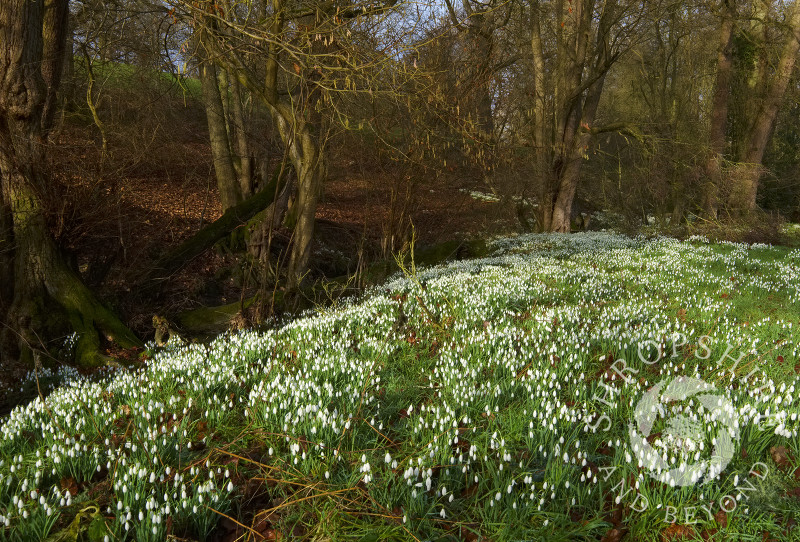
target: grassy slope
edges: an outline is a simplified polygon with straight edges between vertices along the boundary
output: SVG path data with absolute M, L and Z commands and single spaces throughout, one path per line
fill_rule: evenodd
M 170 97 L 183 99 L 188 98 L 199 99 L 202 91 L 199 79 L 188 77 L 183 74 L 178 74 L 139 68 L 134 65 L 116 62 L 95 60 L 93 64 L 93 69 L 96 80 L 102 87 L 118 91 L 125 90 L 135 91 L 137 87 L 147 80 L 150 85 L 158 85 L 168 90 Z M 85 65 L 85 59 L 81 56 L 75 58 L 75 64 L 76 76 L 81 80 L 87 80 L 88 76 Z
M 796 485 L 792 475 L 798 456 L 796 379 L 800 317 L 800 250 L 628 238 L 606 234 L 526 236 L 494 243 L 494 256 L 430 269 L 387 283 L 362 300 L 301 318 L 277 331 L 224 336 L 208 346 L 177 347 L 156 353 L 144 371 L 119 374 L 100 383 L 78 380 L 14 412 L 3 424 L 0 446 L 0 520 L 7 523 L 0 540 L 33 540 L 48 532 L 81 532 L 89 539 L 163 540 L 168 532 L 193 539 L 212 539 L 236 528 L 234 521 L 218 522 L 223 512 L 270 539 L 277 532 L 336 539 L 475 539 L 475 534 L 493 540 L 616 540 L 658 540 L 663 534 L 722 539 L 791 539 L 788 529 L 800 513 L 800 503 L 788 495 Z M 648 476 L 636 461 L 628 434 L 635 403 L 654 383 L 680 375 L 699 377 L 725 391 L 740 423 L 735 455 L 725 472 L 707 484 L 673 488 Z M 652 338 L 663 345 L 668 357 L 650 366 L 638 360 L 637 345 Z M 718 500 L 742 487 L 742 479 L 753 482 L 735 512 L 719 514 Z M 697 525 L 664 524 L 666 507 L 696 515 Z M 614 376 L 609 367 L 617 358 L 639 371 L 628 383 Z M 705 458 L 719 434 L 719 423 L 701 419 L 709 432 L 702 453 Z M 658 421 L 656 447 L 669 440 L 670 427 Z M 699 336 L 711 349 L 707 360 L 697 359 Z M 758 428 L 755 412 L 779 414 Z M 686 345 L 673 347 L 673 332 L 687 336 Z M 733 372 L 731 356 L 745 355 Z M 649 509 L 634 512 L 645 497 Z M 757 460 L 759 476 L 747 475 Z M 597 424 L 604 413 L 612 423 Z M 720 365 L 728 344 L 734 347 Z M 678 401 L 688 413 L 694 406 Z

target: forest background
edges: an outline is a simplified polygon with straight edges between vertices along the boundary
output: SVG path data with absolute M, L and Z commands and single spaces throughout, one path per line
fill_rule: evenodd
M 29 368 L 69 357 L 83 368 L 136 359 L 145 341 L 175 333 L 190 339 L 231 327 L 248 327 L 358 290 L 390 272 L 413 249 L 420 262 L 480 255 L 483 238 L 512 232 L 605 229 L 685 236 L 698 233 L 736 241 L 788 243 L 800 217 L 800 80 L 795 66 L 800 48 L 800 1 L 465 0 L 454 2 L 301 0 L 161 0 L 7 0 L 0 5 L 0 349 L 6 380 Z

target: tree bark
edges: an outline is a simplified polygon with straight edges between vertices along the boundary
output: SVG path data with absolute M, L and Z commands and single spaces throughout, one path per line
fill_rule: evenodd
M 580 123 L 579 131 L 573 138 L 559 181 L 549 230 L 556 232 L 569 232 L 571 225 L 572 206 L 579 182 L 582 163 L 592 138 L 589 127 L 594 123 L 605 80 L 605 75 L 601 75 L 588 91 L 583 107 L 583 113 Z
M 297 287 L 301 282 L 309 263 L 315 226 L 315 213 L 321 192 L 326 169 L 324 156 L 311 125 L 299 118 L 295 118 L 294 125 L 289 124 L 285 116 L 277 115 L 275 119 L 281 137 L 287 146 L 290 159 L 297 175 L 297 197 L 290 212 L 287 225 L 293 228 L 292 248 L 288 265 L 287 276 L 288 285 L 290 289 Z
M 64 69 L 65 51 L 67 45 L 68 23 L 68 2 L 60 0 L 44 0 L 43 43 L 42 74 L 46 88 L 46 93 L 42 115 L 42 135 L 45 139 L 52 129 L 57 107 L 57 91 L 59 87 Z M 73 45 L 70 41 L 69 45 L 70 51 Z
M 800 49 L 800 0 L 796 0 L 791 6 L 787 15 L 788 34 L 774 74 L 766 89 L 760 108 L 748 133 L 744 153 L 735 169 L 733 180 L 738 186 L 734 186 L 732 206 L 737 211 L 746 213 L 757 209 L 756 199 L 758 187 L 763 171 L 762 160 L 776 121 L 777 115 L 784 98 Z
M 48 94 L 56 93 L 58 77 L 52 76 L 47 86 L 42 70 L 49 62 L 43 62 L 43 51 L 63 51 L 63 44 L 44 43 L 50 40 L 64 40 L 67 32 L 51 27 L 52 19 L 45 17 L 46 5 L 62 13 L 67 0 L 53 0 L 48 4 L 41 0 L 10 0 L 0 4 L 0 115 L 0 178 L 3 203 L 12 225 L 13 245 L 13 266 L 3 274 L 13 275 L 13 295 L 8 306 L 0 346 L 3 355 L 38 364 L 46 348 L 45 344 L 56 326 L 61 324 L 51 311 L 56 307 L 78 335 L 76 356 L 79 363 L 90 366 L 107 361 L 100 351 L 99 333 L 125 347 L 141 345 L 140 341 L 107 309 L 101 304 L 64 262 L 48 230 L 43 211 L 42 199 L 47 192 L 47 180 L 41 168 L 45 158 L 42 144 L 43 114 Z M 59 24 L 67 24 L 64 17 Z
M 611 34 L 613 22 L 617 16 L 617 3 L 613 1 L 604 2 L 599 21 L 594 31 L 594 44 L 590 38 L 595 6 L 594 0 L 570 3 L 570 8 L 561 0 L 556 3 L 557 19 L 554 75 L 548 92 L 541 26 L 541 5 L 536 1 L 532 6 L 531 42 L 534 72 L 534 112 L 536 148 L 536 166 L 540 193 L 538 215 L 540 228 L 546 231 L 570 232 L 572 206 L 579 183 L 582 163 L 592 139 L 591 127 L 595 119 L 607 72 L 617 57 L 611 50 Z M 552 106 L 545 98 L 552 95 Z
M 287 287 L 291 290 L 298 288 L 302 282 L 309 265 L 316 222 L 315 218 L 318 202 L 322 194 L 324 179 L 327 172 L 324 151 L 324 142 L 321 137 L 322 123 L 318 107 L 321 93 L 317 83 L 322 74 L 317 67 L 306 67 L 299 82 L 300 95 L 295 104 L 279 103 L 272 108 L 273 116 L 297 177 L 297 195 L 287 218 L 287 226 L 292 227 L 292 245 L 287 270 Z M 313 54 L 324 54 L 327 46 L 316 40 L 310 47 Z M 312 28 L 317 24 L 315 17 L 309 16 L 301 21 Z M 267 95 L 277 96 L 277 87 L 268 88 Z M 268 76 L 275 77 L 268 65 Z M 271 79 L 266 82 L 274 85 L 278 81 Z M 276 19 L 275 24 L 283 24 L 282 19 Z M 271 59 L 277 61 L 277 55 Z
M 533 105 L 533 132 L 532 136 L 534 148 L 534 177 L 540 183 L 539 206 L 539 229 L 546 230 L 552 221 L 552 207 L 543 203 L 551 201 L 553 197 L 549 190 L 551 183 L 548 178 L 549 166 L 550 145 L 547 136 L 547 108 L 546 69 L 541 26 L 541 7 L 538 1 L 531 4 L 531 40 L 533 79 L 532 83 Z
M 13 224 L 13 216 L 10 209 L 5 200 L 1 182 L 0 183 L 0 315 L 6 315 L 13 299 L 13 287 L 14 277 L 13 273 L 14 253 Z M 0 345 L 0 354 L 2 354 L 2 345 Z M 0 329 L 0 334 L 2 334 L 2 329 Z
M 242 202 L 242 194 L 234 166 L 230 141 L 228 133 L 226 116 L 220 91 L 217 68 L 205 50 L 206 45 L 205 38 L 200 41 L 199 47 L 201 60 L 200 65 L 200 75 L 203 100 L 206 113 L 212 157 L 223 211 L 224 211 Z
M 233 124 L 236 146 L 236 161 L 238 164 L 237 172 L 239 177 L 240 188 L 243 199 L 249 198 L 253 193 L 253 170 L 251 157 L 247 134 L 242 92 L 240 84 L 236 78 L 230 78 Z
M 717 219 L 720 203 L 720 185 L 722 181 L 722 167 L 726 147 L 727 123 L 732 72 L 733 65 L 732 48 L 735 9 L 733 0 L 721 0 L 721 13 L 717 67 L 709 130 L 709 155 L 706 165 L 706 180 L 703 192 L 703 205 L 704 212 L 710 219 Z

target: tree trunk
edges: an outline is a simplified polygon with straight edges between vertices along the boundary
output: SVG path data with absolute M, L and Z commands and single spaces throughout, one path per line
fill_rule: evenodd
M 230 81 L 234 131 L 236 146 L 236 159 L 241 192 L 244 199 L 250 197 L 253 192 L 253 172 L 252 161 L 248 142 L 241 86 L 236 78 L 232 77 Z
M 737 211 L 746 213 L 757 209 L 756 199 L 758 186 L 763 172 L 762 160 L 773 129 L 778 112 L 793 72 L 800 45 L 800 0 L 796 0 L 791 6 L 787 15 L 788 36 L 771 82 L 767 86 L 763 100 L 753 123 L 748 133 L 744 153 L 736 167 L 733 177 L 735 184 L 731 206 Z
M 68 32 L 68 2 L 60 0 L 44 0 L 43 43 L 43 55 L 41 72 L 46 86 L 46 93 L 41 120 L 42 130 L 42 136 L 46 138 L 53 126 L 57 104 L 57 89 L 59 88 L 63 72 L 65 58 L 66 40 Z M 73 46 L 70 41 L 69 45 L 70 53 Z
M 703 191 L 703 211 L 710 219 L 716 219 L 718 214 L 720 202 L 720 186 L 722 182 L 722 167 L 726 147 L 727 123 L 733 62 L 732 51 L 732 43 L 734 23 L 734 7 L 733 0 L 722 0 L 721 5 L 722 14 L 720 24 L 716 79 L 712 105 L 709 133 L 710 152 L 705 168 L 707 177 Z
M 568 9 L 562 0 L 556 3 L 558 19 L 556 29 L 556 63 L 550 93 L 546 89 L 544 42 L 541 33 L 541 5 L 535 2 L 532 7 L 531 41 L 534 71 L 534 120 L 538 125 L 535 132 L 537 169 L 540 184 L 539 225 L 545 231 L 570 232 L 572 206 L 579 182 L 582 163 L 592 139 L 591 127 L 594 122 L 604 85 L 605 75 L 613 62 L 610 34 L 617 6 L 615 1 L 605 2 L 595 33 L 595 43 L 590 47 L 591 26 L 594 15 L 594 2 L 574 3 Z M 553 104 L 548 109 L 547 95 L 553 95 Z
M 322 194 L 324 178 L 326 174 L 326 166 L 324 154 L 323 126 L 319 109 L 321 99 L 321 90 L 317 83 L 322 76 L 318 67 L 307 67 L 299 83 L 300 95 L 295 108 L 281 107 L 279 112 L 292 114 L 282 116 L 278 124 L 279 131 L 287 149 L 297 176 L 297 197 L 290 212 L 290 226 L 293 226 L 292 245 L 287 272 L 287 286 L 290 290 L 299 287 L 308 269 L 315 230 L 315 218 L 318 202 Z M 328 46 L 316 40 L 310 48 L 314 54 L 329 54 Z M 311 28 L 316 22 L 312 16 L 304 20 Z
M 314 230 L 316 208 L 321 192 L 326 169 L 323 144 L 320 136 L 321 124 L 316 108 L 319 91 L 313 80 L 319 74 L 317 68 L 311 68 L 300 82 L 301 96 L 292 96 L 285 101 L 278 97 L 278 56 L 281 48 L 269 46 L 265 78 L 261 79 L 233 52 L 229 55 L 216 52 L 215 58 L 229 74 L 237 78 L 240 84 L 262 100 L 267 107 L 277 127 L 297 176 L 297 197 L 287 217 L 287 225 L 293 228 L 292 250 L 288 266 L 288 287 L 293 288 L 298 286 L 308 267 Z M 284 27 L 282 2 L 277 1 L 273 4 L 275 12 L 273 20 L 270 25 L 273 35 L 280 35 Z M 207 45 L 212 48 L 216 45 L 212 38 Z M 322 42 L 316 42 L 315 47 L 322 47 Z
M 61 322 L 58 313 L 65 316 L 78 337 L 76 356 L 79 364 L 94 365 L 107 361 L 100 353 L 100 331 L 108 339 L 126 347 L 142 345 L 139 340 L 107 309 L 101 304 L 64 262 L 50 234 L 44 217 L 41 199 L 47 192 L 47 183 L 41 168 L 44 161 L 44 148 L 40 143 L 43 132 L 43 114 L 47 96 L 57 90 L 58 76 L 46 83 L 41 69 L 49 64 L 42 59 L 43 51 L 62 51 L 66 32 L 52 27 L 52 19 L 45 17 L 45 3 L 26 0 L 11 0 L 0 4 L 0 73 L 4 73 L 0 86 L 0 177 L 5 215 L 11 219 L 13 240 L 13 267 L 3 271 L 6 276 L 13 276 L 13 293 L 7 311 L 0 346 L 3 355 L 38 364 L 48 339 Z M 63 12 L 64 7 L 57 4 L 68 0 L 51 0 L 50 8 Z M 51 40 L 62 40 L 61 44 L 45 43 Z M 67 24 L 64 16 L 59 24 Z
M 234 166 L 226 118 L 217 75 L 217 68 L 203 51 L 205 44 L 202 39 L 199 47 L 201 54 L 200 75 L 203 100 L 206 113 L 212 157 L 223 211 L 235 206 L 242 201 L 242 193 Z
M 10 207 L 6 204 L 1 183 L 0 186 L 0 315 L 5 315 L 10 307 L 13 297 L 13 268 L 14 258 L 13 221 Z M 0 354 L 2 354 L 2 345 L 0 345 Z
M 291 209 L 287 225 L 293 228 L 292 249 L 287 272 L 289 289 L 299 286 L 308 267 L 315 226 L 315 216 L 317 204 L 322 190 L 325 168 L 324 154 L 310 125 L 300 119 L 295 119 L 295 126 L 290 125 L 284 116 L 277 116 L 276 121 L 282 138 L 288 148 L 290 159 L 297 175 L 297 197 Z
M 541 26 L 541 7 L 538 2 L 534 2 L 531 7 L 531 38 L 533 81 L 533 132 L 532 136 L 534 147 L 534 178 L 538 180 L 540 188 L 539 199 L 539 229 L 547 231 L 552 220 L 552 207 L 544 203 L 553 201 L 554 197 L 549 190 L 551 183 L 548 177 L 549 173 L 548 160 L 550 153 L 550 147 L 547 135 L 547 99 L 545 58 L 544 53 Z
M 548 231 L 567 233 L 571 228 L 571 222 L 572 206 L 579 182 L 581 166 L 592 138 L 589 128 L 594 121 L 605 81 L 605 75 L 602 75 L 589 89 L 583 105 L 583 112 L 578 133 L 574 134 L 569 144 L 568 153 L 560 170 L 554 171 L 554 178 L 556 182 L 555 195 Z

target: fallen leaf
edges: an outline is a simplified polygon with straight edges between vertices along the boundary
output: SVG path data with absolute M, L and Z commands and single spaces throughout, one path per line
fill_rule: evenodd
M 478 491 L 478 484 L 474 484 L 469 487 L 464 489 L 461 494 L 462 499 L 463 498 L 468 498 L 472 497 L 476 495 Z
M 71 495 L 73 496 L 77 495 L 78 491 L 78 487 L 76 482 L 74 478 L 70 477 L 65 477 L 60 480 L 61 490 L 68 490 Z
M 622 538 L 625 533 L 622 529 L 617 528 L 613 528 L 605 534 L 601 540 L 601 542 L 619 542 Z
M 477 529 L 477 525 L 462 525 L 460 528 L 460 538 L 466 542 L 477 542 L 480 538 L 476 533 Z
M 790 466 L 791 462 L 788 449 L 784 446 L 770 447 L 770 454 L 773 460 L 778 467 L 783 470 Z
M 702 531 L 700 535 L 703 541 L 710 542 L 715 540 L 714 536 L 718 533 L 718 529 L 710 528 L 711 529 L 706 529 Z
M 685 525 L 674 524 L 661 532 L 661 538 L 664 542 L 679 540 L 692 540 L 695 533 L 693 529 Z

